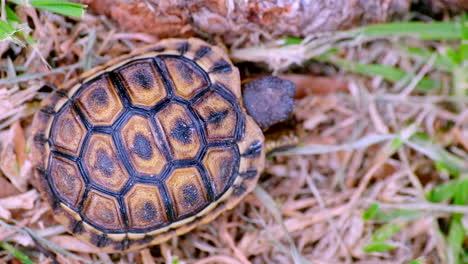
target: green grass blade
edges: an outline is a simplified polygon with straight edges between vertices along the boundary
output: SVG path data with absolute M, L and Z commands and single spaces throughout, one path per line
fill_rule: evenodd
M 17 29 L 15 28 L 7 22 L 0 20 L 0 40 L 9 39 L 7 38 L 12 38 L 13 36 L 17 31 Z
M 11 22 L 10 23 L 14 22 L 15 23 L 22 23 L 22 22 L 16 14 L 10 7 L 11 6 L 6 5 L 6 9 L 7 21 Z
M 7 21 L 11 24 L 13 25 L 18 24 L 23 24 L 23 23 L 12 9 L 7 5 L 6 7 Z M 25 41 L 30 45 L 32 45 L 36 43 L 35 41 L 26 31 L 22 30 L 17 33 L 22 36 Z
M 380 205 L 376 203 L 372 203 L 367 210 L 363 212 L 362 216 L 363 220 L 368 220 L 373 219 L 376 214 L 380 211 L 379 206 Z
M 462 215 L 458 214 L 455 214 L 451 220 L 449 232 L 448 237 L 449 254 L 451 254 L 453 260 L 452 264 L 461 264 L 461 255 L 463 248 L 463 244 L 465 235 L 465 231 L 461 220 Z
M 398 233 L 401 229 L 401 226 L 397 224 L 391 223 L 387 223 L 375 231 L 375 232 L 372 237 L 372 242 L 384 242 L 391 238 L 394 234 Z
M 375 232 L 372 236 L 371 240 L 368 244 L 363 247 L 364 252 L 378 252 L 390 250 L 397 248 L 393 245 L 392 245 L 385 243 L 386 241 L 401 230 L 401 226 L 397 224 L 389 223 L 387 223 L 375 231 Z
M 460 157 L 449 152 L 443 148 L 434 144 L 432 141 L 426 140 L 422 140 L 418 138 L 414 138 L 410 139 L 402 139 L 405 143 L 405 145 L 410 147 L 419 152 L 425 155 L 434 161 L 441 162 L 445 164 L 445 166 L 449 167 L 453 170 L 459 171 L 459 173 L 464 172 L 468 172 L 468 164 Z
M 346 60 L 338 59 L 331 59 L 330 62 L 334 63 L 343 68 L 350 71 L 373 77 L 374 76 L 380 76 L 389 81 L 397 82 L 402 80 L 406 78 L 410 79 L 412 78 L 408 78 L 408 73 L 394 67 L 377 64 L 366 64 L 358 63 Z M 422 91 L 426 91 L 437 88 L 441 85 L 438 82 L 432 79 L 425 77 L 424 76 L 416 86 L 416 88 Z
M 405 264 L 423 264 L 422 260 L 417 259 L 419 260 L 414 260 L 407 263 Z
M 86 5 L 58 0 L 29 0 L 30 4 L 34 7 L 53 12 L 59 14 L 72 17 L 83 18 L 86 6 Z
M 403 51 L 412 57 L 418 58 L 423 60 L 423 61 L 427 63 L 431 58 L 435 57 L 433 64 L 437 69 L 445 71 L 450 71 L 455 67 L 458 65 L 455 63 L 450 59 L 446 56 L 436 53 L 438 52 L 433 52 L 426 49 L 415 47 L 403 45 L 401 45 Z
M 34 7 L 52 12 L 62 15 L 80 18 L 84 16 L 85 9 L 87 6 L 82 4 L 70 2 L 62 0 L 30 0 L 27 2 L 24 0 L 7 0 L 14 3 L 18 5 L 24 5 L 29 4 Z
M 435 167 L 438 172 L 444 173 L 444 172 L 449 174 L 453 177 L 456 178 L 460 176 L 460 171 L 453 168 L 442 162 L 436 161 L 435 163 Z
M 435 203 L 439 203 L 443 201 L 448 200 L 453 198 L 457 189 L 457 185 L 461 182 L 457 180 L 455 181 L 451 181 L 440 185 L 434 188 L 428 193 L 427 198 L 430 201 Z
M 372 220 L 384 222 L 389 222 L 397 219 L 401 220 L 410 221 L 420 218 L 422 215 L 421 213 L 415 210 L 397 209 L 383 211 L 379 208 L 378 204 L 374 203 L 363 214 L 363 220 Z
M 364 246 L 363 249 L 364 252 L 369 252 L 367 253 L 374 252 L 381 252 L 395 249 L 396 247 L 397 246 L 387 244 L 385 243 L 379 243 L 375 242 L 377 243 L 370 243 Z
M 303 38 L 291 37 L 285 37 L 284 40 L 284 42 L 282 46 L 295 45 L 301 44 L 304 39 Z
M 468 181 L 466 180 L 462 180 L 458 186 L 457 184 L 457 189 L 454 196 L 454 204 L 459 205 L 466 205 L 468 200 Z
M 0 242 L 0 246 L 11 254 L 18 260 L 22 263 L 25 264 L 34 264 L 34 262 L 26 255 L 21 251 L 17 249 L 8 243 L 6 242 Z
M 357 29 L 356 33 L 364 35 L 368 37 L 375 37 L 398 36 L 404 35 L 411 36 L 415 36 L 422 39 L 431 40 L 455 40 L 460 39 L 460 28 L 457 22 L 434 22 L 430 23 L 420 22 L 402 22 L 400 23 L 391 23 L 367 26 Z

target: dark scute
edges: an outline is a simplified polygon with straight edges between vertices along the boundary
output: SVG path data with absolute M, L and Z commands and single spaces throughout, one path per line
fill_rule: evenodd
M 190 144 L 191 142 L 191 137 L 194 129 L 191 124 L 187 124 L 183 119 L 177 119 L 176 123 L 170 135 L 175 139 L 183 143 L 184 144 Z
M 287 120 L 294 107 L 294 102 L 295 86 L 292 82 L 272 76 L 266 76 L 247 83 L 243 90 L 243 101 L 249 115 L 253 117 L 256 122 L 264 129 L 269 127 L 274 124 Z
M 139 69 L 133 73 L 132 76 L 132 81 L 138 85 L 145 89 L 150 89 L 153 85 L 153 77 L 151 73 L 146 69 Z
M 177 50 L 179 51 L 181 55 L 184 55 L 190 47 L 189 43 L 187 42 L 183 42 L 179 44 L 178 45 Z
M 207 55 L 211 52 L 211 48 L 208 46 L 202 46 L 198 49 L 197 50 L 195 54 L 194 59 L 195 60 L 197 60 Z
M 150 140 L 145 137 L 146 136 L 140 133 L 136 133 L 133 144 L 133 152 L 139 156 L 141 158 L 147 160 L 151 159 L 153 152 L 152 146 Z
M 232 67 L 228 62 L 223 59 L 220 60 L 214 63 L 212 68 L 211 68 L 210 72 L 215 73 L 228 73 L 232 72 Z
M 95 234 L 92 234 L 91 237 L 91 242 L 98 247 L 104 247 L 108 245 L 111 241 L 109 239 L 106 234 L 99 235 Z
M 40 109 L 40 111 L 46 114 L 51 115 L 55 115 L 56 112 L 53 107 L 49 106 L 44 106 L 44 107 Z
M 233 160 L 229 158 L 226 158 L 221 160 L 221 164 L 219 174 L 220 172 L 220 177 L 224 183 L 228 182 L 231 177 L 233 173 L 234 168 L 234 164 Z
M 197 189 L 194 185 L 185 185 L 183 188 L 183 196 L 184 204 L 188 207 L 194 206 L 198 201 L 200 198 L 200 196 Z
M 33 138 L 33 139 L 35 142 L 44 143 L 48 142 L 48 138 L 45 137 L 44 133 L 38 132 L 40 133 L 35 134 Z
M 208 123 L 216 125 L 219 125 L 224 118 L 228 115 L 229 111 L 230 110 L 226 110 L 228 109 L 222 111 L 216 112 L 210 112 L 209 116 L 206 121 Z
M 107 155 L 106 151 L 99 149 L 97 152 L 97 158 L 95 166 L 95 168 L 101 171 L 105 176 L 110 177 L 113 175 L 114 169 L 114 163 L 112 159 L 112 158 Z
M 67 91 L 62 89 L 60 89 L 56 91 L 57 95 L 58 95 L 65 98 L 69 98 Z
M 81 221 L 77 221 L 75 219 L 71 229 L 73 234 L 78 234 L 82 232 L 83 232 L 83 222 Z
M 114 249 L 117 250 L 127 250 L 130 246 L 131 241 L 127 238 L 129 237 L 125 237 L 123 240 L 115 244 L 115 245 Z
M 155 208 L 153 204 L 147 201 L 145 202 L 144 202 L 140 212 L 141 212 L 140 215 L 141 219 L 146 222 L 150 221 L 156 218 L 157 214 L 156 208 Z
M 244 194 L 247 190 L 247 188 L 245 184 L 242 183 L 240 184 L 233 185 L 233 195 L 236 196 L 240 196 Z
M 254 141 L 248 148 L 245 153 L 242 154 L 243 157 L 250 158 L 255 158 L 259 156 L 261 152 L 262 148 L 262 142 L 258 141 Z
M 140 245 L 147 244 L 154 240 L 154 236 L 145 235 L 144 238 L 136 240 L 135 239 L 135 243 L 140 244 Z
M 179 73 L 186 83 L 190 83 L 193 82 L 192 74 L 194 73 L 194 69 L 189 65 L 186 62 L 180 61 L 176 64 L 177 69 Z
M 100 106 L 104 106 L 108 105 L 108 96 L 104 88 L 100 87 L 98 88 L 97 88 L 91 92 L 90 99 L 92 103 L 97 105 Z
M 41 167 L 43 166 L 36 166 L 35 169 L 40 178 L 45 179 L 49 176 L 47 174 L 46 171 Z
M 252 168 L 240 174 L 241 177 L 245 179 L 252 179 L 256 177 L 258 172 L 255 168 Z

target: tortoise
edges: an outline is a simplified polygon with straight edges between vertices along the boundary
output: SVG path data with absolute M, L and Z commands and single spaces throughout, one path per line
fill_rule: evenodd
M 291 82 L 270 76 L 254 80 L 245 85 L 243 99 L 239 72 L 222 49 L 195 38 L 185 39 L 167 39 L 112 60 L 85 73 L 52 92 L 42 103 L 33 120 L 32 143 L 32 156 L 35 176 L 38 180 L 41 193 L 51 206 L 55 219 L 79 238 L 109 252 L 132 250 L 166 241 L 172 237 L 184 234 L 201 224 L 208 223 L 224 211 L 233 208 L 248 193 L 253 190 L 265 163 L 264 129 L 287 118 L 293 107 L 294 86 Z

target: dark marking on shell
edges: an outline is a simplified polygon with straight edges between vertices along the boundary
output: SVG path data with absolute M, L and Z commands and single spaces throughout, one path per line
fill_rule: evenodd
M 236 196 L 240 196 L 244 194 L 247 190 L 247 188 L 245 184 L 241 183 L 239 184 L 237 184 L 233 185 L 233 195 Z
M 110 177 L 113 175 L 114 169 L 114 163 L 112 159 L 107 154 L 104 150 L 100 149 L 97 152 L 97 158 L 95 166 L 95 168 L 101 171 L 105 176 Z
M 131 240 L 129 240 L 127 236 L 121 241 L 116 243 L 114 247 L 115 250 L 127 250 L 130 246 Z
M 40 177 L 40 178 L 45 179 L 46 179 L 47 175 L 45 170 L 41 167 L 36 166 L 35 168 L 37 172 Z
M 108 96 L 104 88 L 103 87 L 99 87 L 97 88 L 91 92 L 90 99 L 91 100 L 93 104 L 100 106 L 104 106 L 108 105 L 109 101 Z
M 222 59 L 216 62 L 215 62 L 210 70 L 211 73 L 228 73 L 232 72 L 232 67 L 226 60 Z
M 153 77 L 151 73 L 147 69 L 141 68 L 143 69 L 139 69 L 133 73 L 131 78 L 133 82 L 145 89 L 150 89 L 153 85 Z
M 56 113 L 56 112 L 53 107 L 49 106 L 44 106 L 44 107 L 40 109 L 40 111 L 46 114 L 51 115 L 55 115 Z
M 140 217 L 143 221 L 147 222 L 155 219 L 157 215 L 157 213 L 156 209 L 153 204 L 147 201 L 145 202 L 144 202 L 142 207 L 140 211 Z
M 154 236 L 144 235 L 146 236 L 141 239 L 137 240 L 134 241 L 138 244 L 147 244 L 151 242 L 154 238 Z
M 91 242 L 98 247 L 104 247 L 108 245 L 111 241 L 107 236 L 106 234 L 99 235 L 95 234 L 92 234 L 91 237 Z
M 186 83 L 192 83 L 193 81 L 192 75 L 194 71 L 191 67 L 191 66 L 186 63 L 187 62 L 179 61 L 176 65 L 177 70 Z
M 180 55 L 184 55 L 188 50 L 190 48 L 190 44 L 187 42 L 183 42 L 178 44 L 177 49 L 180 53 Z
M 206 122 L 211 124 L 218 125 L 219 125 L 224 118 L 228 115 L 229 111 L 230 110 L 226 110 L 228 109 L 222 111 L 216 112 L 211 112 L 206 120 Z
M 60 96 L 65 98 L 69 98 L 67 91 L 63 89 L 58 89 L 60 90 L 56 90 L 56 94 Z
M 262 150 L 262 142 L 260 141 L 254 141 L 248 148 L 246 152 L 241 155 L 242 157 L 251 158 L 255 158 L 259 156 Z
M 42 167 L 36 166 L 35 169 L 39 176 L 39 179 L 46 190 L 45 191 L 46 195 L 47 193 L 48 200 L 54 212 L 59 212 L 60 208 L 60 202 L 57 198 L 55 194 L 50 187 L 47 173 Z
M 73 234 L 79 234 L 83 232 L 83 222 L 81 221 L 77 221 L 75 219 L 71 229 Z
M 152 146 L 150 140 L 145 137 L 146 136 L 140 133 L 136 133 L 133 143 L 133 152 L 141 158 L 147 160 L 151 159 L 153 155 L 153 151 Z
M 185 185 L 182 190 L 183 194 L 184 205 L 187 207 L 191 207 L 195 205 L 199 200 L 200 199 L 200 195 L 197 189 L 194 185 L 188 184 L 190 185 Z
M 194 129 L 191 124 L 187 124 L 183 119 L 177 119 L 174 127 L 172 130 L 170 135 L 175 139 L 185 144 L 190 144 L 191 142 L 191 137 Z
M 40 133 L 35 134 L 33 138 L 34 141 L 40 143 L 46 143 L 48 142 L 48 138 L 46 138 L 44 134 L 39 132 Z
M 234 163 L 232 159 L 228 158 L 225 158 L 221 160 L 221 162 L 220 171 L 219 169 L 220 176 L 223 182 L 228 182 L 231 177 L 233 173 L 234 167 Z
M 242 173 L 240 173 L 240 176 L 245 179 L 253 179 L 257 176 L 258 172 L 257 169 L 253 168 L 251 168 L 246 171 Z
M 195 61 L 211 53 L 211 48 L 208 46 L 200 46 L 195 53 L 195 55 L 193 59 Z

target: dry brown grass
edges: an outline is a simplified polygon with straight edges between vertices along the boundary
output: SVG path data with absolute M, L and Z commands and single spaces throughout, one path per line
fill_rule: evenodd
M 306 148 L 301 149 L 314 155 L 281 154 L 270 159 L 256 191 L 248 196 L 237 208 L 224 214 L 211 224 L 199 227 L 195 231 L 161 245 L 126 254 L 108 254 L 102 253 L 70 236 L 63 227 L 53 221 L 51 212 L 34 187 L 28 153 L 28 140 L 31 120 L 40 100 L 51 91 L 41 88 L 46 84 L 58 85 L 93 66 L 155 40 L 153 36 L 123 32 L 104 18 L 87 14 L 83 20 L 77 21 L 23 7 L 19 12 L 22 17 L 30 17 L 35 29 L 31 34 L 38 42 L 34 48 L 13 46 L 0 42 L 0 119 L 0 241 L 6 241 L 27 254 L 37 263 L 52 263 L 54 259 L 61 263 L 204 263 L 355 263 L 364 264 L 405 263 L 418 258 L 424 259 L 425 263 L 446 263 L 448 247 L 439 229 L 437 218 L 445 219 L 453 212 L 467 213 L 467 209 L 460 206 L 427 203 L 424 193 L 449 177 L 435 170 L 433 161 L 429 157 L 433 151 L 442 148 L 468 160 L 468 98 L 449 96 L 450 77 L 434 70 L 431 65 L 417 62 L 404 56 L 388 41 L 380 41 L 346 47 L 346 57 L 356 61 L 396 65 L 403 70 L 415 72 L 421 76 L 427 73 L 443 82 L 443 90 L 424 94 L 415 90 L 411 83 L 403 85 L 387 83 L 378 77 L 370 78 L 350 74 L 330 66 L 310 64 L 300 75 L 287 74 L 283 75 L 296 81 L 301 92 L 294 114 Z M 402 229 L 387 242 L 398 247 L 394 250 L 377 253 L 365 253 L 363 249 L 377 229 L 383 225 L 380 221 L 363 221 L 362 214 L 373 202 L 379 202 L 384 209 L 410 209 L 418 215 L 412 220 L 402 219 L 395 221 Z M 395 149 L 391 141 L 398 136 L 403 139 L 416 131 L 427 132 L 436 143 L 428 147 L 405 145 Z M 271 62 L 278 70 L 284 61 L 275 61 L 274 57 L 258 58 L 253 52 L 242 58 L 242 50 L 235 50 L 237 59 Z M 6 251 L 0 251 L 0 263 L 19 263 Z M 439 44 L 413 40 L 413 44 L 422 46 Z M 328 78 L 312 76 L 318 70 Z M 317 87 L 316 80 L 328 87 Z

